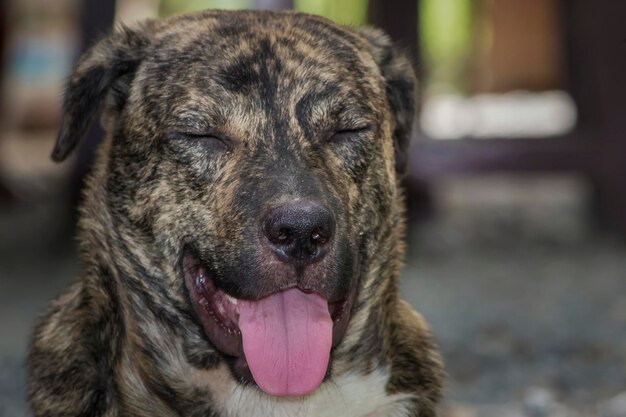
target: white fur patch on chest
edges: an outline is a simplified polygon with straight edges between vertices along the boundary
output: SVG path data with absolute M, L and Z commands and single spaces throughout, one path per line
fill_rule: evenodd
M 257 389 L 235 385 L 227 398 L 221 398 L 221 404 L 225 415 L 229 417 L 387 417 L 406 417 L 408 402 L 413 396 L 409 394 L 388 395 L 384 390 L 388 379 L 388 373 L 382 370 L 376 370 L 366 376 L 354 373 L 344 375 L 325 383 L 315 392 L 307 397 L 297 398 L 279 398 L 266 395 Z

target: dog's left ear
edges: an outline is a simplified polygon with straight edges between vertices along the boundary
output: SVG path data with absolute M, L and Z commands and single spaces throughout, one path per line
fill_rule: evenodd
M 67 83 L 63 103 L 63 114 L 61 125 L 51 158 L 58 162 L 63 161 L 77 145 L 84 135 L 93 117 L 98 111 L 108 94 L 107 104 L 114 112 L 116 107 L 121 108 L 126 99 L 130 85 L 135 72 L 144 55 L 150 40 L 150 34 L 153 22 L 149 21 L 133 29 L 121 27 L 92 47 L 81 57 Z
M 393 134 L 396 171 L 403 176 L 407 170 L 408 149 L 414 121 L 416 115 L 417 83 L 414 68 L 408 55 L 393 45 L 388 35 L 379 29 L 371 27 L 358 28 L 358 33 L 366 39 L 371 46 L 373 54 L 379 66 L 385 81 L 387 98 L 394 117 L 394 127 Z

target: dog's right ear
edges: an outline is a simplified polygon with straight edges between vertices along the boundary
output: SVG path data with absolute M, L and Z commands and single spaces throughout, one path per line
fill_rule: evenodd
M 91 120 L 100 108 L 107 94 L 111 93 L 114 104 L 119 105 L 125 101 L 132 78 L 150 42 L 153 25 L 151 20 L 135 28 L 121 27 L 92 47 L 81 57 L 67 83 L 63 103 L 63 115 L 60 128 L 53 152 L 51 156 L 53 160 L 59 162 L 64 160 L 72 151 L 83 137 L 90 124 Z

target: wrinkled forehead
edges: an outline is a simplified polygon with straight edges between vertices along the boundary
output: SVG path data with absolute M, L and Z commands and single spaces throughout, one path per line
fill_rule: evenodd
M 153 99 L 170 114 L 197 112 L 216 115 L 216 108 L 221 113 L 276 112 L 294 110 L 300 105 L 324 104 L 329 111 L 341 112 L 344 107 L 362 107 L 374 102 L 372 98 L 384 94 L 379 70 L 361 38 L 352 32 L 317 18 L 301 15 L 235 16 L 227 14 L 196 20 L 175 20 L 159 34 L 139 72 L 143 89 L 143 99 Z M 365 113 L 374 109 L 352 109 Z

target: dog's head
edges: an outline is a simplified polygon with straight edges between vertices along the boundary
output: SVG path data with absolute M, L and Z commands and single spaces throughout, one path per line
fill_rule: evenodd
M 145 257 L 160 260 L 162 292 L 188 301 L 209 342 L 228 359 L 233 373 L 240 381 L 253 380 L 266 392 L 277 395 L 302 395 L 314 390 L 328 373 L 331 350 L 343 341 L 353 310 L 366 305 L 364 277 L 378 274 L 400 243 L 398 229 L 401 213 L 398 183 L 405 166 L 405 155 L 413 119 L 415 80 L 407 59 L 391 47 L 388 37 L 374 29 L 352 30 L 313 16 L 296 13 L 246 12 L 206 12 L 146 23 L 134 29 L 120 29 L 85 53 L 70 80 L 64 102 L 65 115 L 53 158 L 61 161 L 75 147 L 101 103 L 108 140 L 104 154 L 106 204 L 115 225 L 124 231 L 115 238 L 127 237 L 151 250 Z

